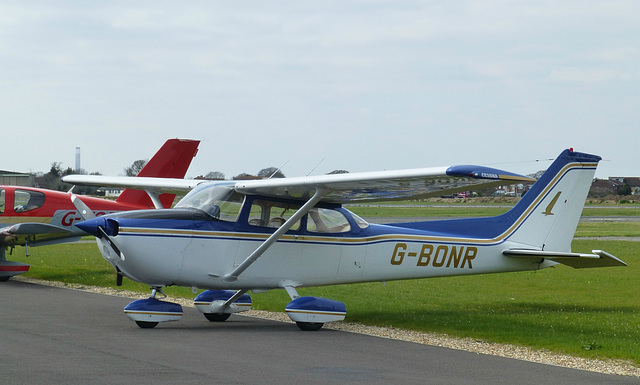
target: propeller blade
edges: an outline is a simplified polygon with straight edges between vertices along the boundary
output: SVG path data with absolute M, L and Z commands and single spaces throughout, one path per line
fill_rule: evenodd
M 71 200 L 79 214 L 82 218 L 84 220 L 92 219 L 96 217 L 92 210 L 76 195 L 72 193 Z
M 118 227 L 117 222 L 114 221 L 110 222 L 101 217 L 103 226 L 98 224 L 94 221 L 90 224 L 84 223 L 84 226 L 81 222 L 78 227 L 96 236 L 105 240 L 116 254 L 123 261 L 125 260 L 125 256 L 115 243 L 104 228 L 108 227 L 110 232 L 115 236 L 118 231 Z M 72 193 L 71 200 L 82 219 L 86 221 L 97 218 L 93 212 L 79 197 Z M 123 275 L 119 268 L 115 265 L 116 273 L 116 286 L 122 286 L 123 279 Z
M 102 226 L 98 226 L 98 228 L 97 228 L 99 232 L 109 244 L 112 249 L 120 258 L 123 262 L 125 260 L 125 256 L 120 250 L 112 239 L 111 239 Z

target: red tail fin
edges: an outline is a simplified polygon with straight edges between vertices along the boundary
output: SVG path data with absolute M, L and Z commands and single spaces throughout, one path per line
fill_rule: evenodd
M 137 177 L 152 177 L 175 178 L 177 179 L 184 178 L 192 160 L 196 155 L 200 141 L 196 140 L 176 139 L 169 139 L 147 163 L 143 169 L 138 173 Z M 125 189 L 120 195 L 116 201 L 120 203 L 136 205 L 154 208 L 151 198 L 144 191 L 129 189 Z M 170 208 L 175 198 L 175 194 L 160 194 L 160 200 L 164 208 Z

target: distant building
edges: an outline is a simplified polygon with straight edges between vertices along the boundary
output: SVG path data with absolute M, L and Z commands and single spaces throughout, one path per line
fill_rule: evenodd
M 622 186 L 622 182 L 614 179 L 598 179 L 594 180 L 592 184 L 589 192 L 589 196 L 600 197 L 610 195 L 617 195 L 619 191 L 620 186 Z
M 76 147 L 75 162 L 75 169 L 76 171 L 81 169 L 81 152 L 80 147 Z
M 499 186 L 494 190 L 493 196 L 500 197 L 521 197 L 528 191 L 532 184 L 519 184 Z
M 118 198 L 119 196 L 124 190 L 123 188 L 114 188 L 108 187 L 110 188 L 104 187 L 106 188 L 100 188 L 96 190 L 98 196 L 102 196 L 106 198 Z
M 35 176 L 31 174 L 0 170 L 0 185 L 8 185 L 30 187 L 35 187 Z
M 629 186 L 630 190 L 627 190 L 633 195 L 640 195 L 640 178 L 636 177 L 611 177 L 607 179 L 595 179 L 590 189 L 589 194 L 591 196 L 600 197 L 608 195 L 619 195 L 625 185 Z

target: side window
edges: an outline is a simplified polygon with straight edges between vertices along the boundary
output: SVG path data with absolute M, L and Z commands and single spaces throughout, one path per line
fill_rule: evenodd
M 326 233 L 336 233 L 347 232 L 351 230 L 350 224 L 345 216 L 341 212 L 334 210 L 322 208 L 312 208 L 308 215 L 307 230 L 311 232 Z
M 237 219 L 243 204 L 244 200 L 244 196 L 240 194 L 234 192 L 224 201 L 216 202 L 219 203 L 218 216 L 216 216 L 215 209 L 212 214 L 220 219 L 224 221 L 235 222 Z
M 14 206 L 14 212 L 19 213 L 24 212 L 39 208 L 44 204 L 45 198 L 45 194 L 40 192 L 34 191 L 15 189 Z
M 249 225 L 274 228 L 278 228 L 284 224 L 300 207 L 300 206 L 294 204 L 261 200 L 254 200 L 252 203 L 249 219 Z M 300 220 L 291 227 L 291 230 L 298 230 L 300 227 Z
M 3 214 L 5 210 L 5 191 L 4 189 L 0 189 L 0 214 Z

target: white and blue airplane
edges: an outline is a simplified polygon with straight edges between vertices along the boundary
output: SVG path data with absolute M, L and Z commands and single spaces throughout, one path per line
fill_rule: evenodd
M 344 203 L 430 197 L 512 183 L 533 182 L 531 178 L 482 166 L 464 166 L 242 181 L 214 181 L 172 180 L 164 181 L 154 178 L 154 189 L 164 188 L 168 191 L 192 189 L 173 209 L 132 211 L 93 218 L 80 199 L 73 199 L 79 212 L 84 212 L 86 220 L 76 225 L 96 236 L 101 253 L 121 275 L 152 287 L 151 298 L 134 301 L 125 307 L 125 313 L 141 327 L 155 327 L 158 323 L 180 319 L 183 313 L 180 305 L 155 298 L 165 286 L 175 285 L 207 289 L 195 298 L 195 306 L 211 321 L 225 321 L 230 315 L 251 308 L 249 293 L 284 288 L 293 300 L 284 309 L 302 330 L 319 330 L 324 323 L 345 319 L 345 303 L 325 298 L 299 296 L 296 288 L 326 285 L 533 270 L 563 264 L 576 268 L 623 266 L 627 264 L 610 254 L 597 249 L 589 253 L 572 253 L 571 244 L 600 156 L 564 150 L 518 203 L 505 214 L 494 217 L 376 225 L 368 223 L 343 207 Z M 67 176 L 64 182 L 123 186 L 129 188 L 148 188 L 143 178 L 118 178 L 91 180 L 92 176 Z

